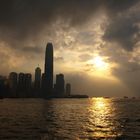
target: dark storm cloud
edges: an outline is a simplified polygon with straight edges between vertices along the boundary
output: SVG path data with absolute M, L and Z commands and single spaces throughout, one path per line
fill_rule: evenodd
M 112 18 L 112 19 L 105 32 L 104 39 L 108 41 L 113 42 L 119 43 L 120 46 L 124 48 L 124 49 L 128 51 L 132 51 L 135 46 L 136 45 L 138 41 L 140 28 L 136 25 L 140 23 L 140 20 L 139 11 L 135 11 L 131 13 L 128 13 L 130 12 L 117 16 L 119 17 Z
M 139 2 L 139 0 L 105 0 L 107 1 L 101 0 L 103 3 L 103 4 L 110 15 L 114 16 L 115 15 L 128 9 L 131 7 L 135 4 Z
M 10 47 L 16 49 L 20 51 L 27 51 L 35 53 L 41 52 L 39 47 L 24 47 L 29 45 L 27 41 L 28 40 L 37 40 L 40 33 L 46 29 L 46 33 L 49 37 L 50 32 L 55 32 L 53 27 L 52 26 L 58 19 L 62 21 L 64 25 L 66 23 L 64 22 L 69 22 L 69 26 L 74 27 L 78 27 L 88 21 L 96 12 L 97 11 L 102 9 L 106 10 L 109 16 L 111 17 L 111 16 L 121 12 L 122 11 L 124 11 L 138 2 L 138 0 L 105 0 L 107 1 L 101 0 L 0 0 L 0 41 L 2 41 L 6 43 Z M 113 29 L 110 30 L 106 32 L 108 33 L 106 38 L 110 38 L 110 36 L 114 33 Z M 125 47 L 127 42 L 129 44 L 128 46 L 132 45 L 130 41 L 123 43 Z M 114 38 L 116 38 L 121 42 L 122 38 L 117 38 L 119 37 L 114 35 Z M 124 27 L 120 27 L 117 31 L 122 30 L 120 29 Z M 128 39 L 125 40 L 130 40 L 131 34 Z M 114 28 L 113 24 L 111 28 Z
M 118 0 L 106 0 L 108 1 L 100 0 L 49 0 L 0 0 L 0 28 L 2 28 L 3 33 L 6 33 L 6 36 L 4 35 L 5 38 L 9 35 L 13 38 L 23 39 L 24 38 L 30 37 L 30 35 L 34 35 L 36 34 L 44 28 L 44 26 L 48 26 L 49 29 L 50 24 L 54 22 L 57 18 L 61 18 L 63 20 L 68 20 L 70 21 L 72 26 L 78 25 L 83 23 L 94 14 L 95 11 L 101 7 L 105 7 L 106 10 L 107 8 L 108 13 L 112 13 L 113 12 L 114 14 L 123 10 L 123 11 L 131 6 L 137 2 L 137 0 L 122 0 L 124 1 Z

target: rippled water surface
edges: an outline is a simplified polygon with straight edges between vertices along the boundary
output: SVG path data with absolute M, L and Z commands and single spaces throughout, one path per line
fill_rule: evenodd
M 4 99 L 0 100 L 0 140 L 60 140 L 66 139 L 75 140 L 94 140 L 98 139 L 113 140 L 140 140 L 140 100 L 136 99 L 128 99 L 94 98 L 88 99 L 54 99 L 50 100 L 36 99 Z

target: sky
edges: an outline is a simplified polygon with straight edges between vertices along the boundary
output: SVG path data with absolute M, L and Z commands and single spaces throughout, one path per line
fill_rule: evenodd
M 87 94 L 91 96 L 140 96 L 140 20 L 140 0 L 0 0 L 0 71 L 0 75 L 8 75 L 10 71 L 21 72 L 29 72 L 34 74 L 34 69 L 39 65 L 44 72 L 44 65 L 45 49 L 47 42 L 52 42 L 54 47 L 54 74 L 61 73 L 65 74 L 65 81 L 71 83 L 72 87 L 72 92 L 78 94 Z

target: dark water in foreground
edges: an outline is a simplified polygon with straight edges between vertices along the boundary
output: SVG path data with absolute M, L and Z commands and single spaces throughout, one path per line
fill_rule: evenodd
M 140 100 L 136 99 L 114 99 L 94 98 L 89 99 L 55 99 L 51 100 L 35 99 L 6 99 L 0 100 L 0 140 L 66 140 L 90 140 L 94 139 L 119 140 L 140 140 Z

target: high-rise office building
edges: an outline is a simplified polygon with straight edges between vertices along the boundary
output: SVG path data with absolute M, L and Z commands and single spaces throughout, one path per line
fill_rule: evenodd
M 46 97 L 51 97 L 52 96 L 53 88 L 53 47 L 52 43 L 48 43 L 46 47 L 45 58 L 45 67 L 44 71 L 45 81 L 45 89 L 42 89 L 45 91 L 43 91 L 46 95 Z
M 17 88 L 17 82 L 18 74 L 15 72 L 11 72 L 9 75 L 9 86 L 11 90 L 11 91 L 15 92 Z
M 6 86 L 6 79 L 7 81 L 6 77 L 0 75 L 0 98 L 7 97 L 9 97 L 7 95 L 8 91 L 5 89 L 7 89 Z
M 6 78 L 0 75 L 0 87 L 4 87 L 4 85 Z
M 65 88 L 64 90 L 65 83 L 64 76 L 63 74 L 57 74 L 56 77 L 56 93 L 57 95 L 55 96 L 64 96 L 64 92 Z
M 29 92 L 31 91 L 32 83 L 32 75 L 30 73 L 26 73 L 25 76 L 25 89 L 28 93 Z
M 29 97 L 30 96 L 29 93 L 31 92 L 32 82 L 32 75 L 29 73 L 24 74 L 26 73 L 19 73 L 18 82 L 18 91 L 19 95 L 17 96 L 22 97 Z
M 66 94 L 68 97 L 71 93 L 71 85 L 72 84 L 68 83 L 66 85 Z
M 35 79 L 34 88 L 36 89 L 40 89 L 41 83 L 41 70 L 38 66 L 35 70 Z
M 11 72 L 9 75 L 9 79 L 8 80 L 9 82 L 10 94 L 9 96 L 12 97 L 16 97 L 17 95 L 17 82 L 18 74 L 15 72 Z
M 46 77 L 44 73 L 42 73 L 41 82 L 41 89 L 44 90 L 45 90 L 46 86 L 46 79 L 45 81 Z
M 25 90 L 25 74 L 23 73 L 19 73 L 18 80 L 18 89 L 21 93 L 22 92 Z

